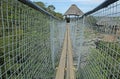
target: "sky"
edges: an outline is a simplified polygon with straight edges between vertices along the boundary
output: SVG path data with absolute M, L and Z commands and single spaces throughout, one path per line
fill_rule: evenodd
M 56 12 L 60 12 L 60 13 L 64 14 L 67 10 L 72 4 L 75 4 L 85 13 L 93 9 L 97 6 L 101 4 L 101 3 L 105 1 L 106 0 L 30 0 L 33 1 L 40 1 L 46 3 L 44 4 L 48 6 L 49 5 L 54 5 L 56 9 L 55 10 Z

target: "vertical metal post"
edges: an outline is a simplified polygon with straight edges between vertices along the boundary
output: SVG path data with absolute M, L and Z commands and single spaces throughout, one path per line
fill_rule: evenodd
M 2 77 L 1 66 L 0 67 L 0 79 L 2 79 Z
M 55 63 L 54 65 L 55 61 L 54 59 L 55 55 L 54 57 L 55 53 L 54 55 L 55 50 L 54 43 L 54 19 L 53 21 L 52 17 L 50 17 L 50 22 L 51 20 L 50 25 L 50 32 L 51 44 L 51 50 L 52 54 L 51 55 L 52 59 L 53 69 L 55 69 Z
M 83 17 L 82 24 L 80 31 L 80 46 L 79 50 L 80 52 L 79 53 L 78 62 L 77 71 L 80 67 L 80 59 L 82 51 L 82 47 L 84 38 L 84 31 L 85 23 L 84 25 L 85 17 Z

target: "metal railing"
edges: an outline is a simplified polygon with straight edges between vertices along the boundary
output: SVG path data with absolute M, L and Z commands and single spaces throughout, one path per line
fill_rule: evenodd
M 63 26 L 64 28 L 64 23 L 58 20 L 53 16 L 34 3 L 28 0 L 0 0 L 0 79 L 50 79 L 55 77 L 54 69 L 56 64 L 58 64 L 59 58 L 60 55 L 58 53 L 62 44 L 65 30 L 62 29 Z M 59 25 L 59 22 L 61 22 L 62 26 Z
M 80 66 L 77 74 L 81 76 L 77 78 L 80 79 L 120 79 L 120 0 L 106 0 L 106 1 L 96 8 L 91 11 L 84 14 L 82 18 L 79 19 L 83 21 L 84 30 L 84 34 L 82 38 L 84 38 L 84 40 L 82 44 L 82 47 L 86 50 L 82 49 L 82 53 L 80 55 Z

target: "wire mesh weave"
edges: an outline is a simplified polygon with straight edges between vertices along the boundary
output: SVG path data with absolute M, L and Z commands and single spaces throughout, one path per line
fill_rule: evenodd
M 89 50 L 88 51 L 87 53 L 83 53 L 81 54 L 80 69 L 81 79 L 120 79 L 120 38 L 119 40 L 120 32 L 120 1 L 118 1 L 114 3 L 90 15 L 83 17 L 85 18 L 84 23 L 85 27 L 84 32 L 84 39 L 88 40 L 86 41 L 84 41 L 83 48 L 85 45 L 90 46 L 85 51 Z
M 51 53 L 51 46 L 53 46 L 53 44 L 51 42 L 54 38 L 58 39 L 59 36 L 59 34 L 57 38 L 55 34 L 52 38 L 50 38 L 52 30 L 54 31 L 54 30 L 61 28 L 61 27 L 58 28 L 58 21 L 53 18 L 34 9 L 16 0 L 1 0 L 0 3 L 0 79 L 47 79 L 54 78 L 55 74 L 54 73 L 52 58 L 57 56 L 53 56 L 51 55 L 53 51 Z M 54 45 L 57 48 L 54 48 L 56 53 L 58 51 L 61 49 L 58 49 L 62 43 L 63 38 L 60 38 L 61 42 L 58 42 L 54 44 Z M 50 29 L 53 25 L 56 26 L 56 29 Z M 60 35 L 64 37 L 64 32 L 63 31 Z M 54 63 L 58 62 L 59 61 L 55 61 Z M 60 33 L 60 32 L 61 31 L 57 32 Z M 54 19 L 54 23 L 53 21 Z

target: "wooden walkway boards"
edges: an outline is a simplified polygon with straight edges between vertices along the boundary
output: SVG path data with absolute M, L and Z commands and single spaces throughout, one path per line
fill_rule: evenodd
M 75 79 L 75 76 L 73 63 L 72 50 L 72 46 L 70 37 L 70 33 L 69 24 L 66 24 L 66 28 L 67 28 L 65 35 L 65 37 L 62 50 L 61 56 L 59 64 L 56 75 L 56 78 L 54 79 Z

